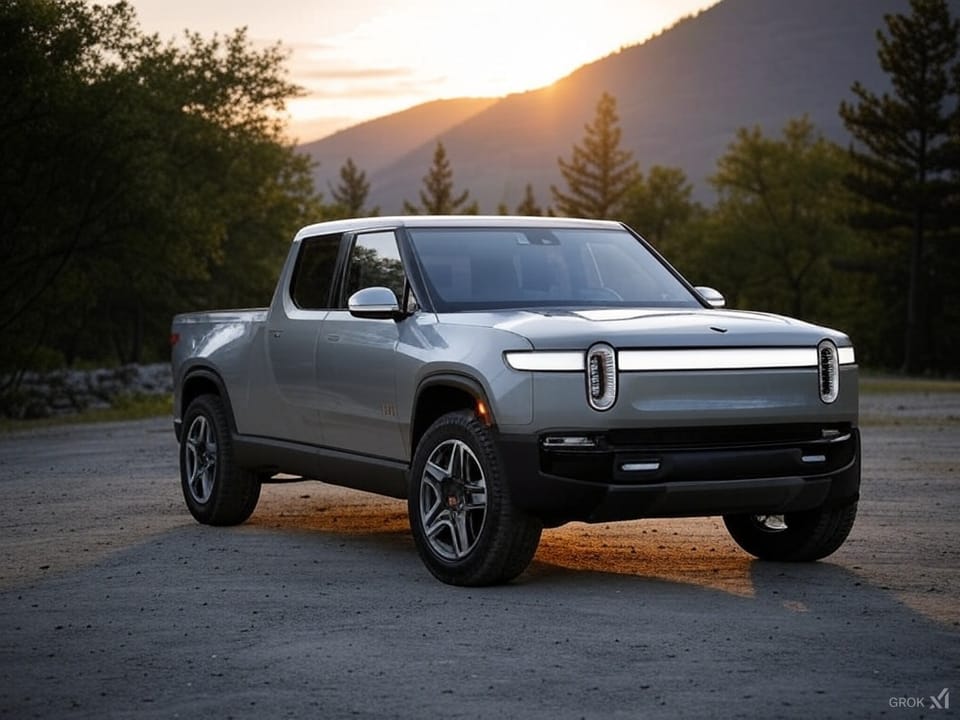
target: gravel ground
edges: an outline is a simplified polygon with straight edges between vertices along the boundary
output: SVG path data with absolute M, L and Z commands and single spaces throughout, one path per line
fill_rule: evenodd
M 730 541 L 717 518 L 594 525 L 573 524 L 546 532 L 531 570 L 508 587 L 464 590 L 437 584 L 421 565 L 412 544 L 403 503 L 313 483 L 268 486 L 251 521 L 237 528 L 208 528 L 193 523 L 179 494 L 175 444 L 168 420 L 53 428 L 0 436 L 0 717 L 351 717 L 662 718 L 687 717 L 940 717 L 929 696 L 960 687 L 960 544 L 956 511 L 960 504 L 960 393 L 864 396 L 864 494 L 854 532 L 840 551 L 821 563 L 797 565 L 753 562 Z

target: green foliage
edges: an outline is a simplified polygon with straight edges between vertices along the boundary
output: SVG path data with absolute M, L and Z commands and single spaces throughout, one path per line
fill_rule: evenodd
M 656 165 L 650 168 L 647 178 L 640 175 L 624 196 L 620 218 L 665 254 L 670 256 L 679 251 L 679 239 L 686 227 L 702 210 L 692 199 L 692 186 L 681 169 Z
M 404 213 L 413 215 L 424 214 L 428 215 L 477 214 L 479 210 L 476 202 L 468 202 L 469 190 L 465 190 L 459 194 L 454 193 L 453 174 L 443 143 L 438 141 L 434 154 L 432 164 L 423 180 L 424 187 L 419 193 L 420 207 L 405 200 L 403 204 Z
M 628 191 L 638 178 L 639 170 L 631 152 L 620 148 L 621 134 L 615 98 L 604 91 L 597 104 L 595 117 L 592 123 L 585 125 L 585 135 L 581 145 L 574 145 L 570 161 L 558 158 L 559 169 L 568 187 L 565 191 L 551 184 L 551 189 L 557 213 L 562 216 L 608 219 L 617 213 Z
M 865 239 L 859 267 L 883 298 L 889 314 L 884 324 L 888 335 L 903 337 L 903 344 L 889 343 L 880 361 L 888 367 L 899 363 L 906 372 L 955 369 L 960 345 L 960 318 L 956 310 L 960 300 L 957 278 L 960 268 L 958 204 L 960 200 L 960 77 L 960 24 L 951 16 L 946 0 L 911 0 L 909 15 L 889 15 L 885 17 L 886 31 L 877 31 L 880 67 L 891 77 L 892 93 L 876 94 L 857 82 L 851 87 L 856 101 L 840 105 L 840 114 L 855 143 L 850 152 L 854 164 L 846 182 L 859 201 L 852 219 Z
M 780 139 L 767 138 L 759 128 L 740 129 L 725 155 L 719 160 L 717 172 L 711 179 L 719 200 L 701 228 L 704 238 L 691 262 L 697 273 L 696 281 L 719 287 L 733 306 L 784 313 L 809 320 L 839 324 L 842 288 L 832 264 L 850 243 L 850 233 L 845 224 L 846 200 L 842 180 L 848 164 L 843 151 L 817 134 L 807 117 L 788 122 Z
M 392 290 L 398 299 L 402 298 L 405 284 L 405 275 L 401 261 L 397 259 L 382 256 L 373 248 L 356 245 L 353 249 L 350 264 L 348 287 L 355 290 L 371 287 L 386 287 Z
M 243 30 L 209 39 L 187 32 L 179 43 L 141 34 L 131 7 L 124 3 L 102 6 L 81 1 L 11 0 L 0 5 L 0 157 L 0 298 L 6 311 L 0 319 L 0 374 L 36 364 L 41 354 L 55 353 L 68 363 L 83 360 L 126 362 L 165 356 L 170 316 L 181 309 L 267 302 L 293 228 L 320 216 L 319 198 L 311 186 L 309 162 L 281 139 L 285 100 L 298 92 L 283 73 L 284 52 L 277 46 L 255 51 Z
M 379 214 L 379 206 L 368 210 L 365 207 L 370 188 L 370 185 L 366 178 L 366 173 L 356 166 L 352 158 L 348 157 L 346 161 L 339 170 L 340 181 L 337 187 L 330 187 L 332 197 L 334 202 L 333 209 L 333 216 L 337 218 L 346 218 L 375 216 Z
M 13 432 L 53 426 L 100 422 L 124 422 L 159 417 L 172 417 L 173 409 L 173 398 L 170 394 L 156 395 L 132 394 L 118 397 L 109 408 L 86 409 L 76 413 L 28 420 L 5 418 L 0 418 L 0 432 Z

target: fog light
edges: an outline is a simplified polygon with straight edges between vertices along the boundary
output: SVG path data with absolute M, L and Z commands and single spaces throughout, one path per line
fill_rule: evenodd
M 596 443 L 595 439 L 585 436 L 549 436 L 543 439 L 543 446 L 551 448 L 589 448 L 596 447 Z
M 659 470 L 660 466 L 660 461 L 650 461 L 623 463 L 620 469 L 625 472 L 650 472 Z

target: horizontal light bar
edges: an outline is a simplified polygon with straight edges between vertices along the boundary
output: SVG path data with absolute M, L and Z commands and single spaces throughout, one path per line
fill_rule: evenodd
M 618 352 L 618 366 L 621 371 L 697 370 L 727 370 L 811 367 L 817 366 L 817 348 L 721 348 L 711 349 L 693 348 L 688 349 L 654 350 L 627 350 Z M 503 354 L 507 363 L 514 370 L 558 372 L 583 371 L 585 367 L 584 353 L 579 351 L 514 351 Z M 855 365 L 855 353 L 852 345 L 838 348 L 839 365 Z
M 584 353 L 577 351 L 543 351 L 541 352 L 508 352 L 504 353 L 505 360 L 510 367 L 517 370 L 544 371 L 583 371 L 585 366 Z
M 619 368 L 623 371 L 759 369 L 774 368 L 817 367 L 817 348 L 723 348 L 715 349 L 639 350 L 623 351 L 619 353 Z

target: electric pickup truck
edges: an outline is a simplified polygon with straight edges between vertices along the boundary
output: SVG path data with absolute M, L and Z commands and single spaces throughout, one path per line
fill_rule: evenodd
M 813 562 L 837 550 L 854 524 L 859 494 L 858 370 L 851 340 L 840 332 L 778 315 L 727 310 L 720 292 L 691 285 L 643 238 L 619 222 L 535 217 L 417 216 L 342 220 L 309 225 L 296 233 L 269 308 L 180 314 L 173 319 L 174 419 L 183 496 L 196 521 L 213 525 L 242 524 L 255 509 L 263 482 L 314 479 L 406 500 L 416 549 L 429 571 L 442 582 L 465 586 L 505 583 L 522 573 L 534 556 L 543 529 L 576 520 L 593 523 L 645 518 L 721 516 L 734 541 L 758 559 Z

